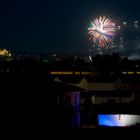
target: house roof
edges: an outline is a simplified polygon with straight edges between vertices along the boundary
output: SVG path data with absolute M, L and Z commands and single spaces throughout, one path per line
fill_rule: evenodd
M 70 83 L 77 84 L 82 80 L 82 76 L 66 75 L 68 76 L 64 75 L 66 76 L 61 75 L 53 78 L 56 79 L 56 78 L 60 80 L 62 83 L 69 84 Z
M 78 75 L 80 76 L 75 75 L 77 76 L 73 75 L 59 75 L 57 76 L 52 76 L 52 78 L 58 80 L 56 81 L 61 81 L 63 83 L 67 83 L 65 84 L 71 83 L 76 84 L 80 83 L 81 80 L 84 79 L 89 83 L 114 83 L 119 79 L 121 81 L 123 82 L 121 83 L 140 83 L 140 77 L 136 76 L 122 76 L 118 77 L 112 76 L 103 76 L 105 77 L 101 76 L 84 76 Z
M 60 92 L 58 93 L 62 92 L 61 93 L 69 92 L 80 91 L 84 91 L 84 89 L 71 85 L 70 85 L 63 83 L 55 81 L 51 81 L 51 83 L 50 81 L 48 85 L 47 83 L 47 85 L 52 92 Z
M 61 75 L 53 78 L 55 79 L 59 80 L 58 79 L 64 83 L 71 83 L 76 84 L 81 83 L 79 82 L 83 79 L 87 80 L 88 83 L 114 83 L 117 79 L 118 78 L 112 77 L 106 77 L 92 76 L 84 76 L 78 75 L 80 76 L 75 75 L 77 76 L 73 75 L 67 75 L 69 76 L 64 75 L 66 76 Z

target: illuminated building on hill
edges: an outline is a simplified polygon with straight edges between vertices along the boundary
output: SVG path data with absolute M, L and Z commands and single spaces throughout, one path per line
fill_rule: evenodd
M 4 49 L 0 49 L 0 56 L 3 56 L 1 57 L 5 56 L 9 56 L 10 58 L 11 54 L 8 50 Z

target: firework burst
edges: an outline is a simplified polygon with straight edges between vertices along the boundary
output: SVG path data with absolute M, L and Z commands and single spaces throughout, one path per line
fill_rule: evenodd
M 99 47 L 106 47 L 113 42 L 114 39 L 116 34 L 116 28 L 115 23 L 114 23 L 108 18 L 104 17 L 101 17 L 94 19 L 92 23 L 91 21 L 91 25 L 88 29 L 88 33 L 90 37 L 89 36 L 89 40 L 92 40 L 95 45 Z

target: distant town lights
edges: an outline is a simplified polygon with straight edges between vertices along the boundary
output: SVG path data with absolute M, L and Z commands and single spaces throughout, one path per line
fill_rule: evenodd
M 134 72 L 135 71 L 130 71 L 128 72 L 122 72 L 123 75 L 127 75 L 125 74 L 131 75 L 135 74 L 140 75 L 140 71 Z

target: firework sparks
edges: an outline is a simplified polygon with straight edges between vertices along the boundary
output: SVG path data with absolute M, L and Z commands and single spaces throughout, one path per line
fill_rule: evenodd
M 100 17 L 95 19 L 93 20 L 95 21 L 91 22 L 91 26 L 88 29 L 88 33 L 90 37 L 89 40 L 91 40 L 95 43 L 94 44 L 100 47 L 106 47 L 111 43 L 112 43 L 116 33 L 116 30 L 115 23 L 114 23 L 109 19 L 105 17 Z

